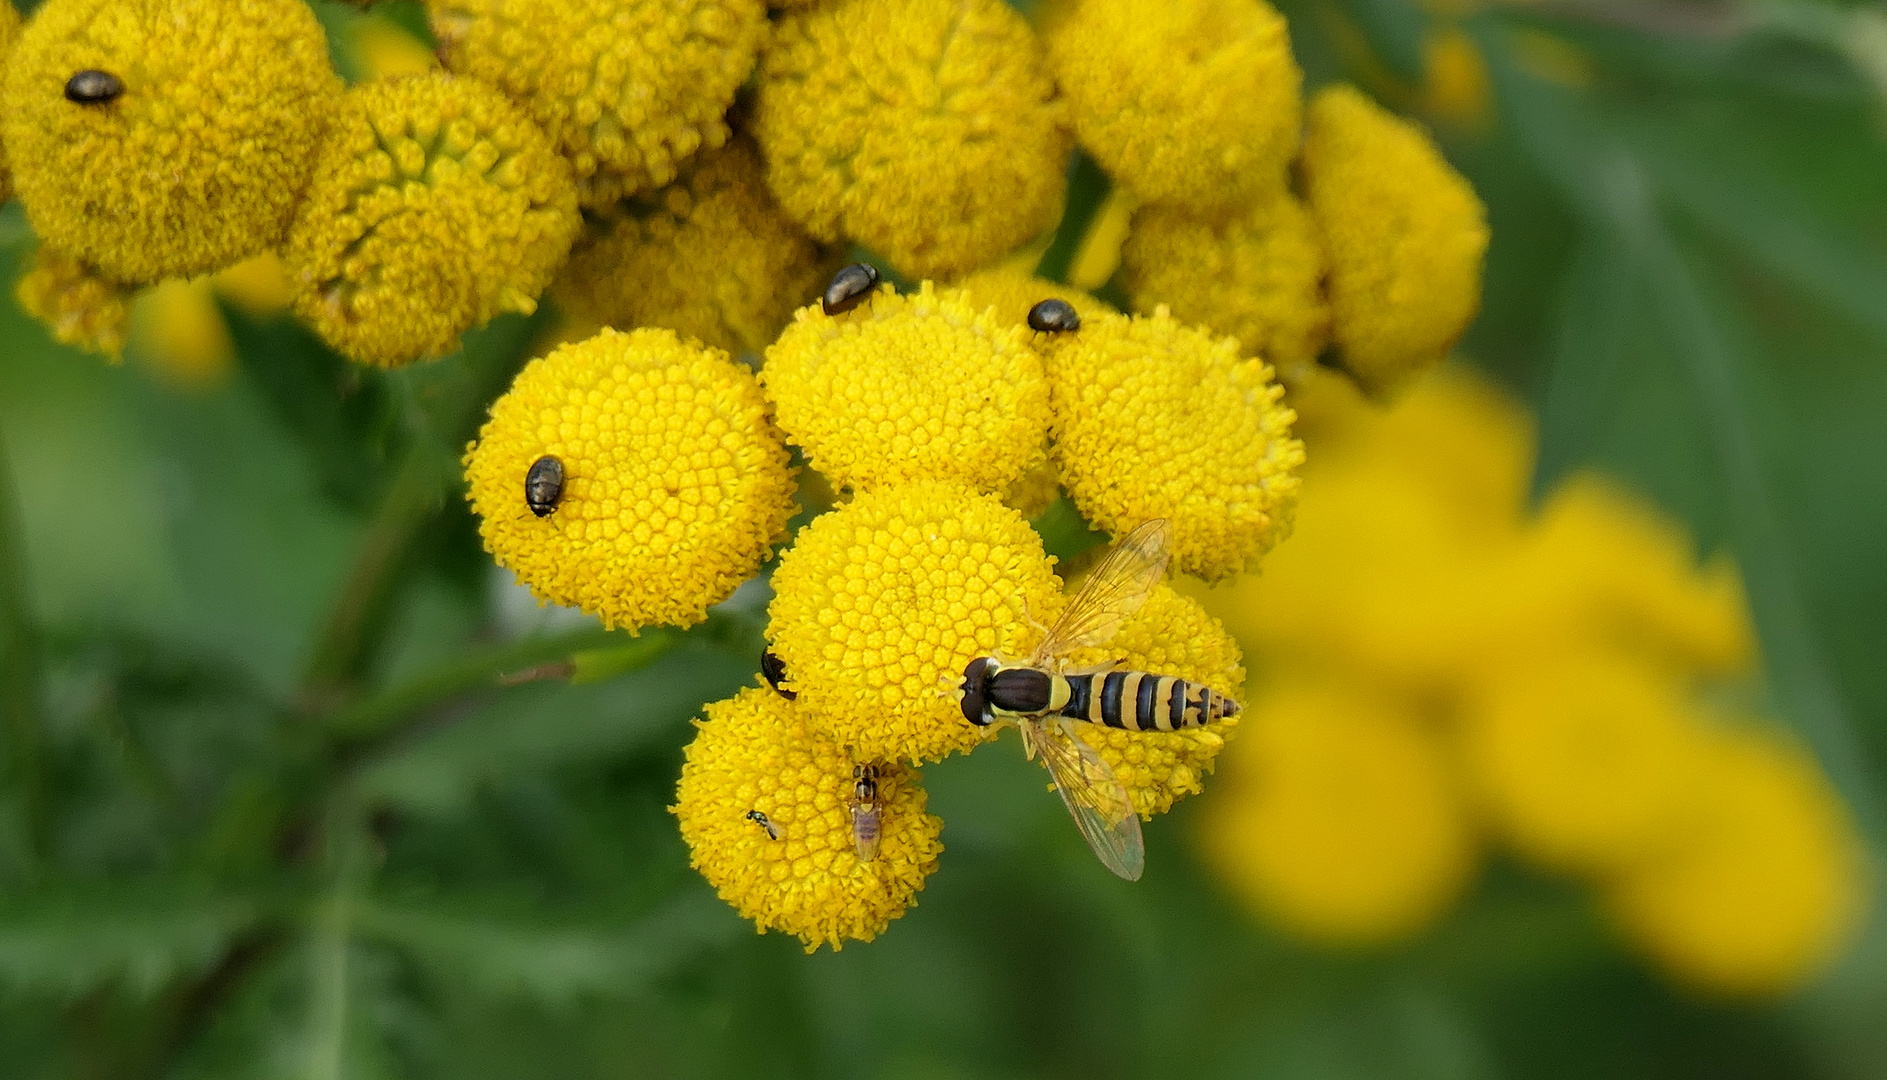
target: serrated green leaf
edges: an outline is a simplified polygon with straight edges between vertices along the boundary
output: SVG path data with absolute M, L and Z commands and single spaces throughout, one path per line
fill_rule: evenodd
M 186 885 L 100 883 L 73 885 L 0 900 L 0 985 L 18 992 L 75 998 L 106 986 L 117 986 L 136 996 L 150 996 L 180 976 L 202 971 L 213 965 L 236 936 L 258 924 L 266 910 L 258 898 Z

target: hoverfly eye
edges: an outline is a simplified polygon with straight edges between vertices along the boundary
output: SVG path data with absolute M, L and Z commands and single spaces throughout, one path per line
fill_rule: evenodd
M 120 78 L 108 72 L 94 69 L 88 69 L 74 73 L 64 85 L 64 94 L 68 101 L 83 105 L 99 105 L 109 103 L 123 94 L 125 87 Z
M 987 707 L 986 690 L 989 671 L 994 665 L 994 658 L 980 657 L 971 661 L 965 670 L 960 704 L 963 715 L 969 722 L 978 726 L 987 726 L 994 721 Z

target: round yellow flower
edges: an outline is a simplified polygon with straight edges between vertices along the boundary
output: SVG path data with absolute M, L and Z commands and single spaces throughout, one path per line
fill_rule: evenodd
M 1085 518 L 1109 534 L 1122 535 L 1150 519 L 1164 517 L 1172 521 L 1174 566 L 1211 581 L 1251 568 L 1288 531 L 1297 496 L 1303 445 L 1291 437 L 1292 411 L 1281 403 L 1282 388 L 1272 381 L 1272 369 L 1257 358 L 1242 359 L 1237 341 L 1180 325 L 1162 308 L 1149 317 L 1103 316 L 1086 321 L 1078 332 L 1048 336 L 1042 347 L 1052 392 L 1054 457 L 1064 487 Z
M 1178 318 L 1236 336 L 1244 350 L 1273 364 L 1292 386 L 1302 382 L 1328 341 L 1330 313 L 1323 294 L 1325 259 L 1314 221 L 1293 195 L 1284 191 L 1226 217 L 1200 216 L 1168 204 L 1146 204 L 1136 211 L 1122 254 L 1123 283 L 1136 309 L 1145 311 L 1166 303 Z
M 320 24 L 302 0 L 51 0 L 38 9 L 9 54 L 0 99 L 0 139 L 8 148 L 17 191 L 36 233 L 46 242 L 122 281 L 140 283 L 215 270 L 279 243 L 311 175 L 318 143 L 339 91 Z M 78 104 L 66 97 L 69 80 L 87 70 L 109 75 L 97 100 Z
M 1710 802 L 1703 824 L 1682 846 L 1636 866 L 1612 881 L 1607 890 L 1608 907 L 1625 932 L 1676 976 L 1702 989 L 1736 995 L 1777 994 L 1806 982 L 1827 966 L 1860 928 L 1868 901 L 1863 846 L 1842 804 L 1812 760 L 1797 747 L 1754 729 L 1719 734 L 1708 771 L 1697 789 Z
M 521 105 L 573 165 L 585 206 L 596 206 L 666 185 L 698 150 L 721 147 L 729 136 L 725 115 L 737 91 L 750 74 L 767 26 L 762 0 L 508 0 L 428 0 L 431 24 L 447 68 L 495 84 Z
M 212 278 L 204 277 L 188 280 L 170 279 L 144 291 L 133 301 L 129 314 L 132 356 L 150 365 L 165 380 L 184 388 L 203 389 L 223 383 L 234 369 L 236 360 L 234 344 L 217 302 Z
M 765 186 L 762 163 L 750 140 L 738 137 L 720 150 L 702 154 L 682 179 L 661 191 L 597 211 L 558 278 L 555 294 L 574 317 L 616 327 L 663 326 L 733 353 L 758 352 L 774 339 L 797 307 L 818 295 L 837 264 L 780 210 Z
M 1497 828 L 1522 854 L 1556 870 L 1601 872 L 1661 852 L 1693 822 L 1707 742 L 1697 717 L 1669 676 L 1626 657 L 1603 652 L 1540 659 L 1495 675 L 1465 711 L 1460 731 L 1467 764 Z
M 852 312 L 827 317 L 817 304 L 803 308 L 767 352 L 761 378 L 777 408 L 780 425 L 833 485 L 866 488 L 921 478 L 951 480 L 987 491 L 1003 491 L 1041 459 L 1049 418 L 1049 395 L 1039 356 L 1028 345 L 1029 332 L 971 304 L 960 292 L 935 290 L 926 282 L 916 294 L 900 295 L 886 285 Z
M 956 697 L 963 671 L 972 659 L 986 655 L 1025 656 L 1040 635 L 1030 624 L 1031 612 L 1049 613 L 1059 601 L 1059 585 L 1037 535 L 1018 513 L 993 498 L 956 485 L 928 481 L 866 491 L 805 527 L 774 573 L 769 638 L 812 725 L 865 759 L 924 761 L 971 749 L 990 733 L 964 719 Z
M 1345 369 L 1373 394 L 1391 390 L 1444 359 L 1476 315 L 1480 304 L 1482 261 L 1489 237 L 1483 206 L 1472 189 L 1420 130 L 1380 108 L 1353 88 L 1339 84 L 1317 94 L 1308 112 L 1302 167 L 1308 205 L 1325 240 L 1330 266 L 1328 286 L 1335 338 Z
M 359 362 L 390 366 L 455 350 L 461 334 L 505 311 L 529 312 L 568 251 L 580 223 L 568 168 L 524 115 L 494 90 L 474 80 L 436 73 L 369 82 L 349 90 L 322 151 L 318 174 L 295 220 L 284 253 L 296 291 L 295 309 L 334 349 Z
M 766 688 L 748 688 L 730 699 L 710 704 L 685 757 L 674 811 L 696 867 L 723 898 L 764 933 L 773 928 L 799 937 L 811 952 L 823 943 L 838 951 L 846 940 L 870 941 L 915 903 L 915 896 L 937 865 L 942 821 L 925 812 L 926 797 L 918 770 L 893 763 L 878 764 L 877 788 L 881 807 L 881 840 L 872 860 L 859 859 L 850 813 L 854 782 L 854 758 L 807 725 L 804 709 Z
M 498 401 L 466 460 L 469 494 L 487 549 L 543 600 L 580 607 L 613 626 L 692 625 L 758 570 L 794 510 L 788 456 L 752 375 L 721 353 L 657 328 L 626 333 L 609 330 L 530 362 Z M 547 455 L 561 463 L 561 498 L 540 517 L 526 500 L 526 480 L 534 464 Z
M 1227 209 L 1281 189 L 1299 137 L 1301 74 L 1292 56 L 1285 19 L 1263 0 L 1079 0 L 1046 26 L 1043 33 L 1057 80 L 1070 99 L 1077 139 L 1102 168 L 1144 200 L 1167 202 L 1201 211 Z
M 1061 660 L 1066 670 L 1079 670 L 1118 661 L 1123 668 L 1179 677 L 1210 687 L 1215 693 L 1237 700 L 1246 679 L 1238 646 L 1220 623 L 1197 602 L 1160 582 L 1141 610 L 1104 645 L 1075 651 Z M 1217 756 L 1240 722 L 1233 716 L 1187 731 L 1136 733 L 1084 723 L 1078 732 L 1111 766 L 1127 788 L 1139 813 L 1147 818 L 1166 811 L 1180 798 L 1203 791 L 1203 776 L 1211 771 Z
M 10 4 L 0 5 L 0 72 L 4 71 L 5 62 L 15 40 L 18 36 L 21 21 L 17 9 Z M 5 144 L 0 141 L 0 203 L 4 203 L 12 198 L 12 183 Z
M 99 274 L 97 270 L 78 259 L 41 245 L 37 250 L 32 268 L 20 276 L 15 286 L 16 297 L 25 312 L 45 325 L 59 342 L 106 355 L 114 361 L 120 359 L 126 342 L 129 306 L 134 291 Z
M 961 291 L 973 308 L 993 308 L 1001 323 L 1026 327 L 1028 312 L 1040 301 L 1051 298 L 1063 300 L 1073 306 L 1082 319 L 1117 313 L 1115 308 L 1083 291 L 1043 279 L 1020 270 L 999 267 L 976 272 L 957 281 L 953 287 Z M 1030 330 L 1030 338 L 1034 341 L 1036 332 Z
M 768 180 L 784 207 L 822 241 L 856 240 L 912 278 L 947 277 L 986 263 L 1053 227 L 1062 208 L 1070 141 L 1033 34 L 1020 15 L 999 0 L 839 0 L 815 8 L 794 10 L 781 19 L 763 59 L 753 127 L 768 164 Z
M 1246 707 L 1244 734 L 1204 806 L 1200 839 L 1207 858 L 1237 896 L 1283 926 L 1307 938 L 1337 944 L 1371 944 L 1405 937 L 1428 925 L 1462 893 L 1476 868 L 1476 841 L 1439 744 L 1419 720 L 1392 703 L 1334 684 L 1277 687 Z

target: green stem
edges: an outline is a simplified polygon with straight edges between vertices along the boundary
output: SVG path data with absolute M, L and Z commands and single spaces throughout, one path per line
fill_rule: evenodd
M 1067 275 L 1095 218 L 1105 201 L 1112 183 L 1094 161 L 1083 152 L 1077 151 L 1071 166 L 1065 212 L 1054 238 L 1038 263 L 1035 272 L 1036 276 L 1059 283 L 1065 283 Z
M 42 701 L 40 639 L 30 600 L 23 524 L 4 438 L 0 435 L 0 719 L 8 736 L 15 791 L 25 829 L 24 852 L 29 860 L 36 863 L 43 835 L 44 789 L 41 755 Z

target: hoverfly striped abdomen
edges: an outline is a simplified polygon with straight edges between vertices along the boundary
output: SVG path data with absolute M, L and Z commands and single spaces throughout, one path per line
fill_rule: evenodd
M 1238 712 L 1237 703 L 1203 685 L 1175 677 L 1146 672 L 1119 670 L 1105 673 L 1062 676 L 1061 681 L 1067 684 L 1066 700 L 1058 702 L 1055 711 L 1065 717 L 1129 731 L 1171 731 L 1200 727 Z

